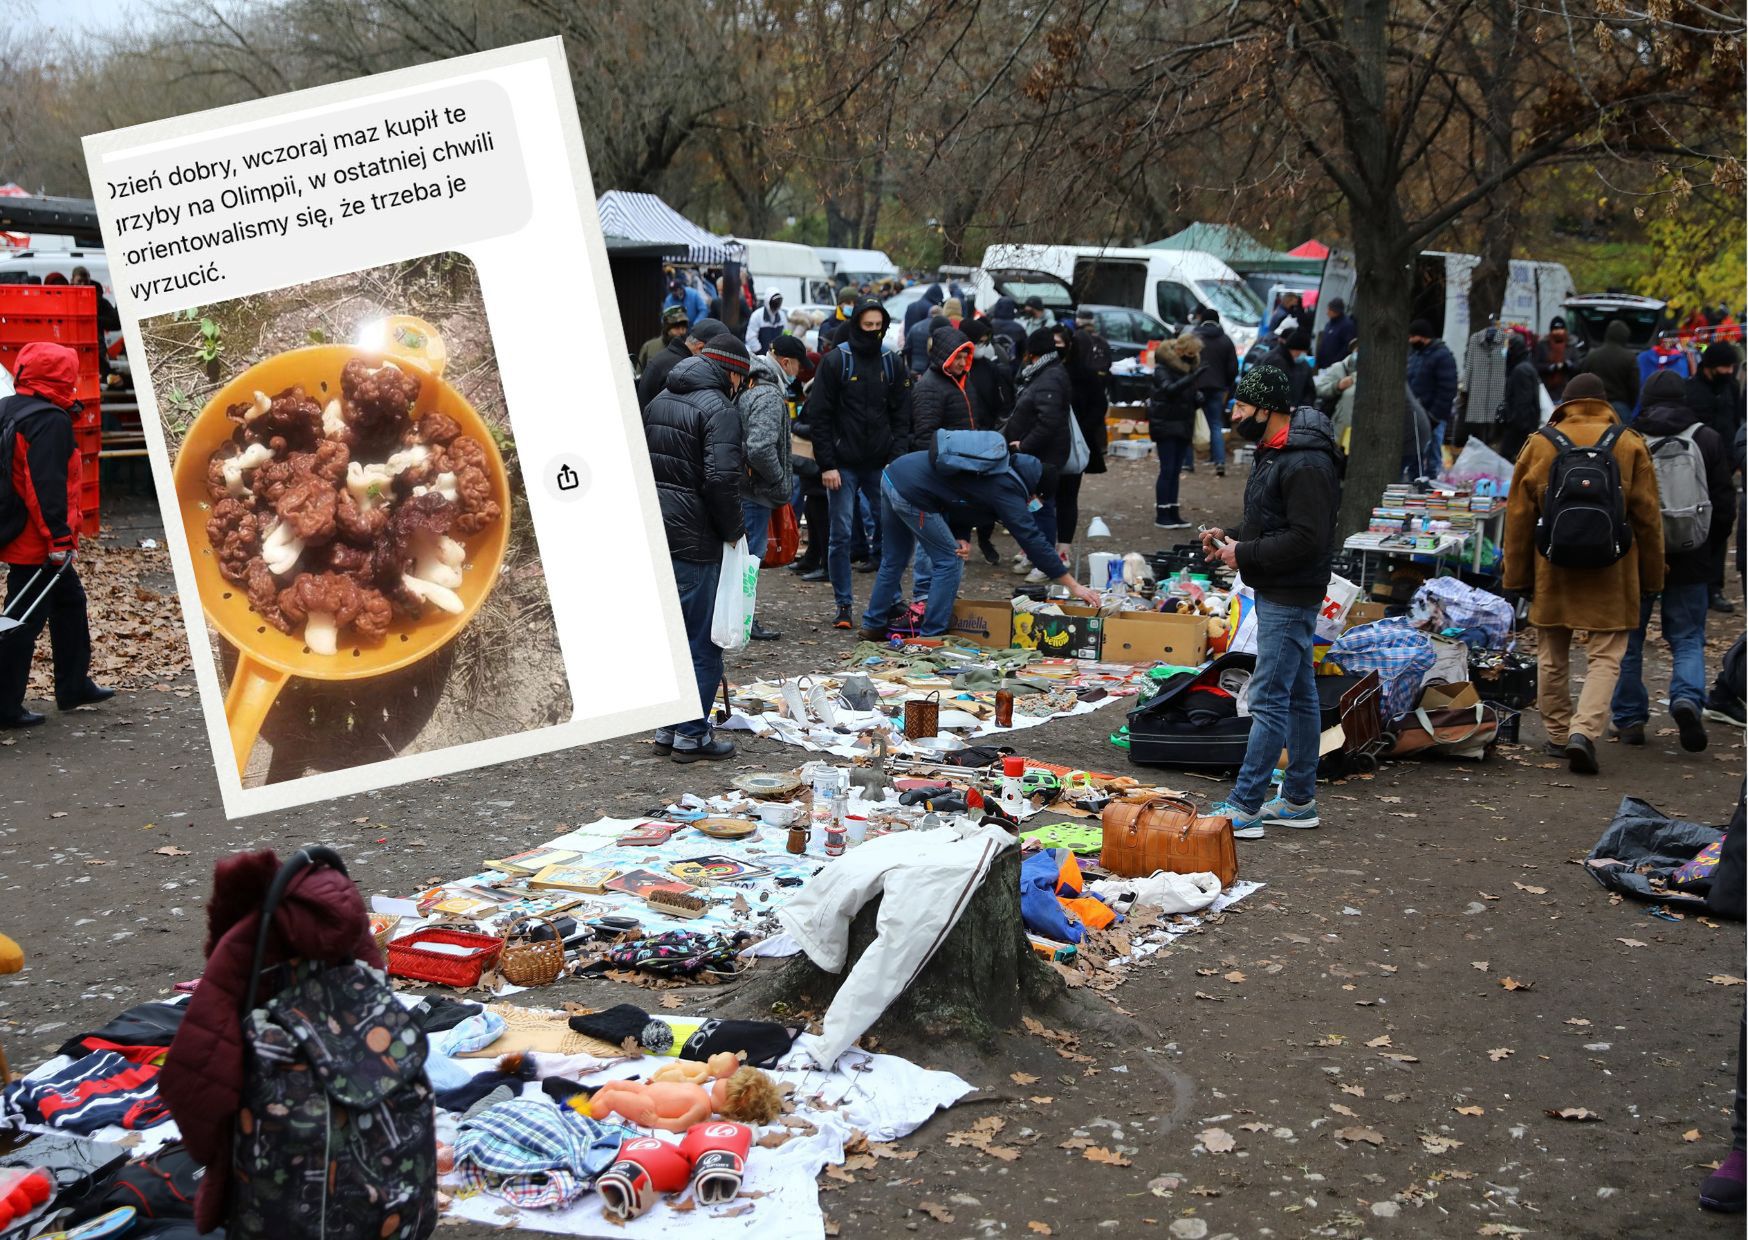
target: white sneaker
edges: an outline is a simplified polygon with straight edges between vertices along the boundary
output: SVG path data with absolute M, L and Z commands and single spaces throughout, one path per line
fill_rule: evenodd
M 1051 580 L 1040 570 L 1034 567 L 1025 577 L 1025 581 L 1030 584 L 1042 583 Z
M 1016 575 L 1023 575 L 1030 569 L 1030 562 L 1027 556 L 1022 552 L 1014 557 L 1010 565 L 1010 570 Z

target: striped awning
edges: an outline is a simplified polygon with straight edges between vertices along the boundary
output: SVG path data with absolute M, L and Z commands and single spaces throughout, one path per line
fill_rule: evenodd
M 744 262 L 744 249 L 740 244 L 709 232 L 690 221 L 654 194 L 607 190 L 598 199 L 598 215 L 605 236 L 641 242 L 674 244 L 685 247 L 685 261 L 695 263 Z

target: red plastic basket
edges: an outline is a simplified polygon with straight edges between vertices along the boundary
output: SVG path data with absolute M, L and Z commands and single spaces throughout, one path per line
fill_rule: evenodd
M 94 322 L 97 312 L 96 289 L 92 286 L 55 285 L 0 284 L 0 316 L 21 315 L 90 317 Z
M 438 926 L 418 930 L 390 942 L 387 951 L 388 972 L 395 976 L 463 988 L 477 985 L 485 968 L 495 962 L 504 945 L 503 938 Z M 423 943 L 443 943 L 472 949 L 465 955 L 448 955 L 421 950 Z
M 84 537 L 94 537 L 99 533 L 100 479 L 102 432 L 99 418 L 94 407 L 87 407 L 86 416 L 75 427 L 75 438 L 81 457 L 81 507 L 83 518 L 80 534 Z

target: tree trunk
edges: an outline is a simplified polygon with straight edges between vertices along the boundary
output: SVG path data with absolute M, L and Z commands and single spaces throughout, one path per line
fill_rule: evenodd
M 858 247 L 859 241 L 859 218 L 847 214 L 838 199 L 827 199 L 826 206 L 827 238 L 826 245 L 831 247 L 850 248 Z
M 1012 847 L 998 857 L 946 941 L 868 1032 L 884 1040 L 913 1044 L 953 1040 L 987 1043 L 1000 1031 L 1018 1024 L 1021 1013 L 1045 1008 L 1065 991 L 1060 979 L 1031 950 L 1023 928 L 1019 904 L 1020 850 Z M 779 1003 L 790 1009 L 824 1010 L 874 938 L 880 904 L 878 897 L 860 910 L 851 925 L 848 962 L 842 974 L 827 974 L 802 955 L 767 977 L 755 976 L 731 995 L 735 1011 L 763 1014 Z
M 1410 314 L 1414 255 L 1400 214 L 1391 219 L 1380 212 L 1365 220 L 1358 208 L 1351 209 L 1355 251 L 1356 283 L 1355 296 L 1360 362 L 1356 380 L 1354 420 L 1338 526 L 1342 538 L 1365 529 L 1385 487 L 1400 478 L 1403 459 L 1402 446 L 1405 415 L 1406 329 Z

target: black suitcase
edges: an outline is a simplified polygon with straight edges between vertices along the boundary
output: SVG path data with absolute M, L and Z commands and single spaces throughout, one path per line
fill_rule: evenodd
M 1129 758 L 1132 764 L 1225 772 L 1241 767 L 1248 743 L 1252 718 L 1221 715 L 1218 696 L 1204 692 L 1211 686 L 1216 686 L 1221 672 L 1228 669 L 1255 670 L 1254 654 L 1230 654 L 1221 656 L 1200 672 L 1183 674 L 1166 681 L 1158 694 L 1129 712 Z M 1343 695 L 1364 677 L 1356 675 L 1318 676 L 1322 728 L 1326 730 L 1340 722 L 1340 703 Z

